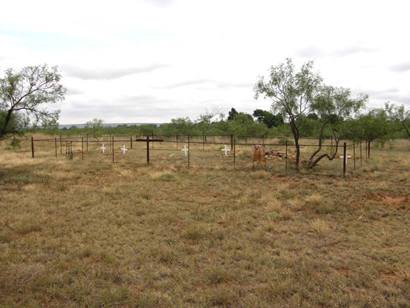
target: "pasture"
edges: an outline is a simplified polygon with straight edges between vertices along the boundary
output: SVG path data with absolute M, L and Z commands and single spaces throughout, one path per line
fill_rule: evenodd
M 73 161 L 59 155 L 55 159 L 53 149 L 36 147 L 36 159 L 31 158 L 28 139 L 19 151 L 8 149 L 4 141 L 0 147 L 0 306 L 50 307 L 105 306 L 154 307 L 206 307 L 215 306 L 238 307 L 353 306 L 395 306 L 408 307 L 410 303 L 410 143 L 403 139 L 381 149 L 373 149 L 372 158 L 354 171 L 350 160 L 348 176 L 342 178 L 340 160 L 320 166 L 317 172 L 285 173 L 283 161 L 273 164 L 269 171 L 258 168 L 252 171 L 250 153 L 240 147 L 236 169 L 232 168 L 231 157 L 223 157 L 220 148 L 216 146 L 202 152 L 200 146 L 193 153 L 189 170 L 179 148 L 173 152 L 159 149 L 167 145 L 154 145 L 152 164 L 145 166 L 143 143 L 123 157 L 116 153 L 116 162 L 112 164 L 110 155 L 102 155 L 95 144 L 83 160 L 75 153 Z

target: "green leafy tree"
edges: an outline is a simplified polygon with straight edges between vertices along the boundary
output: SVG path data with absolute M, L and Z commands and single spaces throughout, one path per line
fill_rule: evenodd
M 276 127 L 283 124 L 283 116 L 280 114 L 275 115 L 271 112 L 260 109 L 256 109 L 255 111 L 254 109 L 253 115 L 259 123 L 263 123 L 269 128 Z
M 227 120 L 230 121 L 235 119 L 238 114 L 238 113 L 235 108 L 231 108 L 231 110 L 229 111 Z
M 389 128 L 390 128 L 387 114 L 386 114 L 385 110 L 381 109 L 373 109 L 366 114 L 361 116 L 358 120 L 357 123 L 359 127 L 358 133 L 361 137 L 361 138 L 367 142 L 367 155 L 370 159 L 370 154 L 371 144 L 374 140 L 378 139 L 382 139 L 389 135 Z
M 285 116 L 290 126 L 294 140 L 296 155 L 295 163 L 297 169 L 299 169 L 300 157 L 300 146 L 299 141 L 301 134 L 298 119 L 309 114 L 312 110 L 312 104 L 316 96 L 322 81 L 321 77 L 317 74 L 313 72 L 313 62 L 308 62 L 302 65 L 297 72 L 291 59 L 287 59 L 286 62 L 276 66 L 272 66 L 270 69 L 269 79 L 266 81 L 264 77 L 260 77 L 255 87 L 256 97 L 262 96 L 272 100 L 272 108 L 274 112 L 278 112 Z
M 387 103 L 385 105 L 385 111 L 387 114 L 390 120 L 397 123 L 398 122 L 404 131 L 408 139 L 410 139 L 410 111 L 406 111 L 404 105 L 398 106 L 393 104 Z
M 89 133 L 91 133 L 94 138 L 96 138 L 100 137 L 103 133 L 103 120 L 95 118 L 91 120 L 87 122 L 86 121 L 85 127 Z
M 50 68 L 46 65 L 40 66 L 28 66 L 17 72 L 11 69 L 6 70 L 4 77 L 0 79 L 0 110 L 5 114 L 0 127 L 0 138 L 13 129 L 12 124 L 14 119 L 18 118 L 17 114 L 23 117 L 31 118 L 36 123 L 50 119 L 58 118 L 59 111 L 50 111 L 44 108 L 46 104 L 59 102 L 63 100 L 66 91 L 64 87 L 60 84 L 61 76 L 58 71 L 57 67 Z
M 315 98 L 311 106 L 317 116 L 320 127 L 318 137 L 318 147 L 311 155 L 308 161 L 308 167 L 311 168 L 315 167 L 322 159 L 327 158 L 328 160 L 332 160 L 336 158 L 344 120 L 357 114 L 364 106 L 367 99 L 367 95 L 361 95 L 356 98 L 351 98 L 351 90 L 344 88 L 337 88 L 329 86 L 322 86 L 319 93 Z M 330 131 L 331 135 L 335 141 L 335 147 L 332 149 L 333 153 L 322 153 L 323 140 L 326 127 Z

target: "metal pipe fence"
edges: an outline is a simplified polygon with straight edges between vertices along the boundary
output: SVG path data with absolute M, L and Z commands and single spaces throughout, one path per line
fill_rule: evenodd
M 287 140 L 280 142 L 278 138 L 265 138 L 236 136 L 232 135 L 220 136 L 123 136 L 117 137 L 112 135 L 98 137 L 98 138 L 87 136 L 64 137 L 60 136 L 52 138 L 37 138 L 31 137 L 31 154 L 32 158 L 39 156 L 50 156 L 49 152 L 53 152 L 53 156 L 58 157 L 58 153 L 71 159 L 78 158 L 82 160 L 89 159 L 101 160 L 109 154 L 113 163 L 118 162 L 137 162 L 143 164 L 169 164 L 173 163 L 188 168 L 230 168 L 238 170 L 257 169 L 264 169 L 276 173 L 288 174 L 294 171 L 300 171 L 295 167 L 296 153 L 294 144 Z M 321 152 L 328 155 L 319 162 L 314 168 L 301 168 L 303 173 L 325 174 L 346 176 L 349 170 L 354 170 L 363 164 L 363 151 L 361 142 L 357 143 L 353 142 L 348 144 L 344 141 L 337 144 L 331 141 L 321 145 Z M 312 148 L 317 148 L 318 144 L 302 143 L 300 147 L 300 166 L 305 167 L 312 159 Z M 264 157 L 256 161 L 253 157 L 255 144 L 263 147 Z M 369 151 L 366 147 L 365 155 Z M 121 143 L 121 148 L 116 146 Z

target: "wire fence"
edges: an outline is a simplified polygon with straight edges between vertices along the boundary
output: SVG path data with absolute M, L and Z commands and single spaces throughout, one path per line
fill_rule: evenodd
M 31 137 L 29 150 L 23 147 L 22 151 L 31 152 L 32 158 L 41 157 L 65 157 L 72 160 L 91 160 L 95 162 L 132 163 L 140 165 L 172 166 L 179 168 L 233 169 L 242 170 L 267 170 L 277 174 L 289 174 L 294 172 L 319 174 L 337 176 L 346 176 L 363 165 L 363 161 L 367 159 L 369 151 L 367 143 L 342 141 L 337 144 L 332 140 L 324 140 L 319 155 L 328 154 L 314 167 L 309 169 L 309 164 L 312 160 L 312 154 L 318 147 L 317 140 L 302 139 L 303 143 L 299 144 L 300 150 L 299 164 L 300 168 L 296 169 L 296 149 L 292 141 L 282 138 L 272 138 L 245 136 L 184 136 L 180 135 L 172 136 L 108 136 L 92 137 L 87 135 L 70 137 L 58 136 L 47 138 L 39 138 Z M 255 156 L 256 148 L 260 148 L 264 155 Z

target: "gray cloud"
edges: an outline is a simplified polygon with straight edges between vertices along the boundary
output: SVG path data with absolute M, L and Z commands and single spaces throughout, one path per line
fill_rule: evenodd
M 167 119 L 189 114 L 189 110 L 185 107 L 180 106 L 177 102 L 158 98 L 150 96 L 137 96 L 133 97 L 128 97 L 117 99 L 111 104 L 108 102 L 103 102 L 96 100 L 90 100 L 78 101 L 69 105 L 64 108 L 63 115 L 67 118 L 74 118 L 79 119 L 80 123 L 93 118 L 100 118 L 107 121 L 111 121 L 108 119 L 119 118 L 124 119 L 125 122 L 137 122 L 144 118 Z
M 71 88 L 67 88 L 67 95 L 80 95 L 84 93 L 82 90 Z
M 387 88 L 389 89 L 379 90 L 373 90 L 369 89 L 365 90 L 357 89 L 353 92 L 357 94 L 363 93 L 368 94 L 370 99 L 372 100 L 373 99 L 381 102 L 385 102 L 390 101 L 402 104 L 409 105 L 410 103 L 410 93 L 408 96 L 400 94 L 400 90 L 397 88 Z
M 127 68 L 111 69 L 85 69 L 78 67 L 66 65 L 67 66 L 63 66 L 63 71 L 69 76 L 74 77 L 85 80 L 108 80 L 115 79 L 130 75 L 151 72 L 163 68 L 167 67 L 166 65 L 158 64 L 153 64 L 153 65 L 142 67 Z
M 360 46 L 353 46 L 345 48 L 336 50 L 331 53 L 332 55 L 341 57 L 348 56 L 353 54 L 362 53 L 369 53 L 376 52 L 377 50 L 373 48 L 364 47 Z
M 173 3 L 173 0 L 146 0 L 146 2 L 156 5 L 161 6 L 167 6 Z
M 168 85 L 160 88 L 170 89 L 182 87 L 187 86 L 205 84 L 213 81 L 206 79 L 196 79 L 198 80 L 194 80 L 184 81 Z
M 299 56 L 307 58 L 313 58 L 324 57 L 328 56 L 343 57 L 355 54 L 362 53 L 369 53 L 377 51 L 377 49 L 360 46 L 352 46 L 345 48 L 340 49 L 332 50 L 321 49 L 314 46 L 310 46 L 298 50 L 296 54 Z
M 403 72 L 410 71 L 410 62 L 404 62 L 406 63 L 401 63 L 394 65 L 390 67 L 390 70 L 396 72 Z
M 389 89 L 379 90 L 373 90 L 369 89 L 361 92 L 361 93 L 365 93 L 371 96 L 379 98 L 388 96 L 401 91 L 397 88 L 387 88 Z
M 214 80 L 206 79 L 196 79 L 194 80 L 190 80 L 177 83 L 168 85 L 163 87 L 159 87 L 159 88 L 164 89 L 171 89 L 188 86 L 197 85 L 210 85 L 219 88 L 223 89 L 230 88 L 239 88 L 250 87 L 253 85 L 249 83 L 238 83 L 222 82 Z
M 311 46 L 310 47 L 306 47 L 298 50 L 297 53 L 298 56 L 309 58 L 315 58 L 324 55 L 325 53 L 324 51 L 318 48 Z

